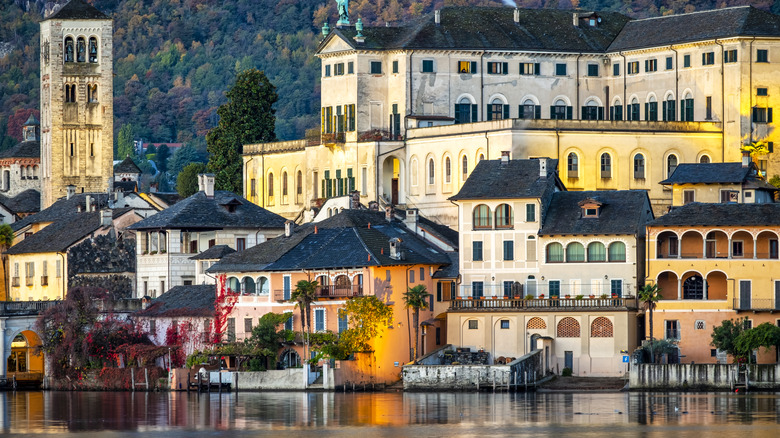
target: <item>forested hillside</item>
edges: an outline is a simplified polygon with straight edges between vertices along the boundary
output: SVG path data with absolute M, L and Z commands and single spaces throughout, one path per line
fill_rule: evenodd
M 131 123 L 134 137 L 153 142 L 186 142 L 204 150 L 205 132 L 216 125 L 216 108 L 225 101 L 224 93 L 234 80 L 237 72 L 253 67 L 264 71 L 278 91 L 276 134 L 279 139 L 302 138 L 306 129 L 318 126 L 319 61 L 312 56 L 321 37 L 319 27 L 326 19 L 333 25 L 337 17 L 335 0 L 137 0 L 94 0 L 90 2 L 114 18 L 115 130 Z M 44 0 L 0 0 L 0 150 L 10 147 L 20 138 L 20 127 L 31 110 L 39 107 L 39 46 L 38 23 L 42 18 Z M 616 10 L 637 17 L 708 9 L 747 3 L 743 0 L 701 0 L 687 2 L 676 0 L 637 0 L 632 2 L 613 0 L 520 0 L 517 6 Z M 356 0 L 349 3 L 352 20 L 360 16 L 367 25 L 401 22 L 445 5 L 498 5 L 500 0 Z M 756 0 L 750 4 L 777 12 L 780 0 Z

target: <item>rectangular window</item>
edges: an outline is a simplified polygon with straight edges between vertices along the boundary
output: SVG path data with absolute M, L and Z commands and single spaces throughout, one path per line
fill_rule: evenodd
M 615 297 L 622 297 L 622 291 L 623 283 L 621 279 L 612 279 L 610 282 L 610 287 L 611 295 Z
M 704 52 L 706 53 L 702 53 L 702 65 L 714 65 L 714 52 Z
M 587 69 L 587 75 L 590 77 L 598 77 L 599 75 L 599 68 L 598 64 L 588 64 Z
M 707 96 L 705 102 L 706 102 L 705 109 L 705 120 L 712 120 L 712 98 L 711 96 Z
M 510 321 L 508 320 L 501 320 L 500 323 L 500 328 L 503 329 L 509 329 L 510 327 Z
M 436 345 L 440 345 L 441 343 L 441 329 L 440 327 L 436 327 L 435 330 L 435 341 Z
M 551 280 L 548 285 L 549 293 L 550 297 L 560 297 L 560 281 L 558 280 Z
M 567 74 L 567 65 L 563 63 L 559 63 L 555 64 L 555 74 L 558 76 L 566 76 Z
M 685 54 L 683 59 L 684 59 L 683 65 L 684 63 L 684 68 L 690 68 L 691 64 L 691 59 L 689 54 Z
M 331 75 L 331 65 L 325 65 L 325 71 L 324 76 L 326 77 L 330 77 Z
M 325 309 L 314 309 L 315 321 L 315 331 L 325 331 L 326 324 L 325 317 Z
M 339 312 L 338 315 L 338 333 L 342 333 L 348 329 L 348 319 L 347 314 L 343 312 Z
M 335 76 L 339 76 L 344 75 L 344 63 L 338 63 L 334 65 L 334 74 Z
M 728 50 L 724 52 L 724 62 L 727 63 L 733 63 L 737 62 L 737 51 L 738 50 L 734 49 L 732 50 Z
M 533 236 L 529 236 L 526 245 L 526 261 L 531 262 L 536 261 L 536 241 Z
M 283 277 L 283 296 L 284 300 L 290 300 L 291 296 L 291 277 L 288 275 Z
M 677 320 L 665 320 L 665 339 L 680 340 L 680 335 L 679 324 Z
M 293 319 L 294 317 L 292 312 L 285 312 L 285 315 L 289 318 L 285 321 L 284 325 L 284 329 L 287 330 L 292 331 L 293 329 Z
M 694 190 L 684 190 L 683 193 L 683 203 L 684 205 L 690 203 L 695 202 L 695 194 Z
M 752 109 L 752 121 L 755 123 L 772 123 L 773 119 L 772 108 L 754 107 Z
M 410 270 L 409 273 L 409 281 L 410 283 L 414 283 L 415 281 L 415 272 L 414 270 Z
M 645 61 L 645 72 L 653 72 L 657 71 L 657 60 L 655 59 L 648 59 L 646 60 Z
M 240 238 L 236 238 L 236 251 L 241 252 L 239 251 L 244 251 L 246 248 L 246 238 L 242 237 Z
M 768 88 L 757 88 L 756 91 L 756 95 L 759 96 L 768 96 Z
M 477 62 L 473 61 L 458 61 L 458 73 L 474 74 L 478 73 L 477 72 Z
M 732 257 L 743 257 L 743 241 L 739 241 L 736 240 L 732 241 Z
M 473 330 L 477 330 L 478 328 L 478 320 L 469 320 L 468 323 L 468 329 Z
M 520 63 L 520 67 L 519 70 L 521 75 L 540 75 L 540 63 Z
M 768 59 L 768 50 L 764 49 L 758 49 L 756 53 L 756 62 L 762 63 L 766 63 L 769 62 Z
M 526 204 L 526 222 L 534 222 L 536 221 L 535 216 L 535 204 Z
M 504 241 L 503 244 L 503 260 L 506 261 L 512 261 L 514 258 L 514 241 Z
M 503 296 L 506 297 L 513 297 L 513 286 L 514 282 L 512 281 L 504 281 L 503 284 Z
M 392 73 L 395 74 L 399 73 L 399 62 L 396 60 L 395 59 L 392 63 Z M 381 67 L 380 65 L 380 69 L 381 71 Z M 373 69 L 373 64 L 372 67 Z
M 673 57 L 669 56 L 670 57 L 666 57 L 666 70 L 672 70 L 673 68 Z
M 504 75 L 508 74 L 508 63 L 504 62 L 488 62 L 487 67 L 487 74 L 500 74 Z
M 627 74 L 631 75 L 640 73 L 639 72 L 639 62 L 637 61 L 632 61 L 627 64 Z
M 678 238 L 675 236 L 673 236 L 668 238 L 668 253 L 670 257 L 677 257 L 678 253 Z
M 353 61 L 349 61 L 347 65 L 347 74 L 354 74 L 354 63 Z
M 473 282 L 472 285 L 472 297 L 475 298 L 479 298 L 483 296 L 484 291 L 484 287 L 483 282 Z
M 248 336 L 251 334 L 252 330 L 252 318 L 245 318 L 245 322 L 244 331 L 247 335 Z
M 423 60 L 422 63 L 422 72 L 425 73 L 430 73 L 434 72 L 434 61 L 432 60 Z
M 228 318 L 227 325 L 227 338 L 228 342 L 234 342 L 236 338 L 236 325 L 235 318 Z
M 613 76 L 619 76 L 620 74 L 620 64 L 618 63 L 613 63 L 612 68 L 613 66 Z
M 371 61 L 370 64 L 370 73 L 373 74 L 377 75 L 382 74 L 382 65 L 381 61 Z
M 425 279 L 425 269 L 424 267 L 420 267 L 419 270 L 419 281 L 424 281 Z
M 473 261 L 482 261 L 483 259 L 483 242 L 481 241 L 474 241 L 473 244 L 473 248 L 472 253 L 473 257 Z

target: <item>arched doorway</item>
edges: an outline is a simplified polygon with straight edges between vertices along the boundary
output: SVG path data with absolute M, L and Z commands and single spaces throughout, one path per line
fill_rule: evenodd
M 279 364 L 282 369 L 287 368 L 301 367 L 301 362 L 299 354 L 295 350 L 291 349 L 285 349 L 280 356 Z
M 692 275 L 685 280 L 683 284 L 683 299 L 689 300 L 687 299 L 702 300 L 704 297 L 704 287 L 703 278 L 698 275 Z
M 346 275 L 340 275 L 335 278 L 334 283 L 334 296 L 344 297 L 345 296 L 351 296 L 351 283 L 349 279 Z
M 41 342 L 39 337 L 32 331 L 26 330 L 16 335 L 11 342 L 11 352 L 7 359 L 6 368 L 6 375 L 9 381 L 15 380 L 19 385 L 30 386 L 37 386 L 42 383 L 44 374 L 44 358 L 42 354 L 36 354 L 35 349 Z
M 403 175 L 404 170 L 402 161 L 395 157 L 389 156 L 384 160 L 382 168 L 382 186 L 379 191 L 386 201 L 396 205 L 400 204 L 404 197 L 401 175 Z
M 243 285 L 242 286 L 242 293 L 246 295 L 254 295 L 256 292 L 256 285 L 254 279 L 250 277 L 244 277 L 242 281 Z

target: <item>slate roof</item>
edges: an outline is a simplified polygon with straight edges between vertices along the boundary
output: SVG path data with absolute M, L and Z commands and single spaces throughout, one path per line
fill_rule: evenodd
M 4 196 L 0 196 L 0 203 L 16 214 L 34 213 L 40 211 L 40 193 L 34 189 L 28 189 L 11 198 L 8 198 Z
M 450 260 L 446 253 L 416 237 L 399 221 L 395 220 L 388 222 L 384 217 L 384 213 L 359 210 L 347 210 L 316 224 L 309 224 L 299 227 L 290 237 L 280 236 L 238 253 L 226 255 L 221 261 L 209 268 L 208 272 L 290 271 L 297 271 L 305 269 L 336 269 L 375 266 L 385 266 L 419 264 L 449 264 Z M 390 258 L 389 240 L 396 237 L 400 238 L 404 257 L 401 261 Z
M 648 226 L 771 226 L 780 226 L 780 203 L 740 204 L 722 204 L 693 202 L 682 206 L 673 208 L 669 213 L 656 219 L 648 224 Z
M 82 211 L 86 210 L 86 197 L 90 196 L 95 203 L 97 210 L 108 206 L 108 195 L 105 193 L 82 193 L 75 194 L 69 199 L 61 198 L 49 207 L 33 215 L 28 216 L 11 224 L 12 230 L 17 231 L 31 224 L 45 222 L 54 222 L 72 215 L 79 214 L 79 205 Z
M 138 311 L 133 314 L 134 317 L 168 317 L 172 318 L 188 316 L 211 317 L 215 316 L 215 311 L 216 289 L 215 285 L 186 285 L 184 286 L 175 286 L 153 300 L 147 308 Z
M 100 20 L 109 19 L 109 17 L 91 5 L 82 0 L 70 0 L 69 2 L 62 6 L 59 10 L 48 17 L 44 18 L 48 20 L 53 19 L 102 19 Z
M 138 187 L 138 181 L 113 181 L 112 184 L 115 191 L 120 189 L 124 192 L 136 192 Z
M 0 152 L 0 159 L 11 158 L 33 158 L 40 159 L 40 141 L 23 141 L 4 151 Z
M 738 6 L 727 8 L 629 21 L 609 47 L 609 51 L 619 51 L 640 48 L 644 48 L 739 36 L 780 36 L 780 16 L 748 6 Z
M 58 252 L 65 252 L 72 245 L 80 241 L 101 227 L 100 211 L 79 213 L 64 217 L 56 221 L 11 247 L 6 254 L 24 254 Z M 131 211 L 131 208 L 113 209 L 113 218 L 117 218 Z
M 139 174 L 143 172 L 141 170 L 129 156 L 125 159 L 114 167 L 114 173 L 134 173 Z
M 459 269 L 459 253 L 456 251 L 448 251 L 446 253 L 450 260 L 450 265 L 439 268 L 433 275 L 432 278 L 443 279 L 453 279 L 457 278 L 460 274 Z
M 137 230 L 168 229 L 214 229 L 237 228 L 284 228 L 285 218 L 258 206 L 231 192 L 225 191 L 216 191 L 213 198 L 208 198 L 202 190 L 162 211 L 133 225 L 128 229 Z M 234 211 L 230 211 L 226 206 L 231 203 L 235 205 Z
M 616 12 L 597 12 L 603 21 L 598 26 L 592 27 L 581 21 L 579 27 L 572 24 L 573 13 L 590 14 L 581 11 L 546 9 L 520 9 L 519 23 L 514 23 L 514 7 L 445 7 L 440 10 L 440 24 L 436 24 L 433 11 L 401 27 L 365 27 L 362 33 L 365 38 L 364 43 L 357 43 L 354 39 L 356 32 L 354 27 L 335 28 L 319 47 L 324 47 L 330 39 L 340 35 L 356 49 L 446 49 L 469 50 L 539 50 L 553 52 L 604 52 L 630 18 Z
M 458 248 L 459 242 L 459 233 L 448 226 L 436 223 L 422 216 L 418 216 L 418 225 L 427 232 L 435 236 L 449 245 L 455 248 Z
M 547 213 L 538 235 L 635 235 L 646 225 L 643 221 L 645 217 L 653 218 L 647 192 L 643 190 L 624 190 L 622 191 L 573 191 L 557 192 L 553 194 L 547 209 Z M 587 199 L 592 199 L 602 204 L 599 210 L 598 218 L 582 218 L 582 209 L 579 203 Z
M 685 163 L 679 164 L 673 173 L 666 179 L 660 182 L 659 184 L 669 185 L 674 184 L 741 184 L 751 180 L 757 179 L 757 169 L 754 163 L 751 162 L 749 166 L 743 167 L 741 162 L 730 163 Z
M 237 252 L 232 248 L 227 245 L 215 245 L 200 253 L 188 259 L 195 260 L 217 260 L 222 259 L 225 255 Z
M 547 178 L 540 178 L 540 168 L 539 159 L 535 159 L 511 160 L 505 163 L 500 160 L 483 160 L 479 162 L 457 194 L 448 199 L 453 200 L 540 198 L 548 190 L 557 185 L 563 190 L 563 185 L 557 177 L 557 159 L 541 158 L 547 160 Z

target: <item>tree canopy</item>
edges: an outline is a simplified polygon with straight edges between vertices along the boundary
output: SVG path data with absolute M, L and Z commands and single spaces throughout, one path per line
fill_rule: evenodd
M 219 116 L 219 124 L 207 134 L 207 149 L 210 155 L 208 165 L 209 169 L 215 174 L 215 185 L 217 189 L 230 191 L 241 194 L 242 190 L 242 149 L 245 144 L 275 141 L 275 111 L 272 107 L 278 98 L 275 87 L 269 81 L 263 72 L 252 68 L 239 73 L 234 84 L 226 94 L 228 102 L 220 106 L 217 112 Z
M 341 333 L 340 342 L 346 352 L 352 353 L 372 351 L 371 341 L 382 333 L 385 327 L 392 323 L 393 309 L 374 296 L 366 296 L 349 299 L 342 310 L 350 320 L 350 327 Z
M 182 198 L 186 198 L 192 195 L 198 191 L 198 179 L 197 181 L 198 174 L 206 172 L 206 164 L 197 162 L 186 165 L 178 175 L 176 185 L 176 189 L 178 193 Z

